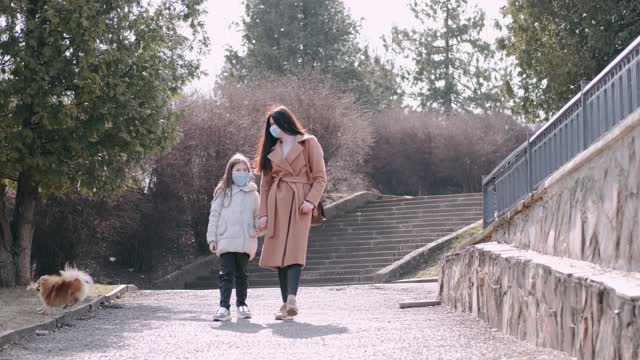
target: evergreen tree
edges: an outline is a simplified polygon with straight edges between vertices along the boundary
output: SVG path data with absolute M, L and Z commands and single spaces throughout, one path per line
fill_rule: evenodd
M 479 38 L 485 23 L 484 13 L 476 7 L 470 7 L 467 0 L 415 0 L 409 5 L 413 15 L 421 24 L 420 28 L 409 29 L 393 28 L 391 38 L 387 43 L 387 49 L 397 55 L 401 55 L 413 65 L 402 70 L 402 77 L 410 90 L 409 94 L 421 110 L 431 110 L 440 112 L 486 110 L 493 109 L 499 102 L 498 82 L 490 67 L 494 53 L 491 45 Z

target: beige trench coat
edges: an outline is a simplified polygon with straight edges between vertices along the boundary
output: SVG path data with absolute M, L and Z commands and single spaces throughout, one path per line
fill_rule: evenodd
M 294 264 L 305 265 L 309 232 L 311 224 L 311 214 L 301 214 L 300 209 L 305 200 L 317 206 L 324 191 L 327 181 L 323 151 L 317 139 L 309 134 L 296 136 L 296 140 L 285 158 L 282 157 L 282 145 L 280 141 L 268 156 L 272 164 L 272 172 L 262 175 L 260 190 L 261 200 L 259 217 L 268 216 L 268 223 L 259 264 L 261 267 L 273 269 Z M 307 167 L 307 158 L 310 163 Z

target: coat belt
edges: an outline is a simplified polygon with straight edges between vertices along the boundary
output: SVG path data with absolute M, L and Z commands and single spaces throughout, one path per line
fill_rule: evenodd
M 268 204 L 267 214 L 269 215 L 266 235 L 269 237 L 273 236 L 275 232 L 275 218 L 276 203 L 277 199 L 276 195 L 279 184 L 282 182 L 290 186 L 294 193 L 293 206 L 297 206 L 300 202 L 301 195 L 295 184 L 311 184 L 308 177 L 283 176 L 285 177 L 275 177 L 268 197 Z M 299 212 L 298 209 L 291 209 L 292 216 L 289 221 L 296 218 Z

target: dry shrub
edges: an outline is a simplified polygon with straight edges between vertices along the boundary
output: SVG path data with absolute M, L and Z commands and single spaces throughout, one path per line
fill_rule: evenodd
M 398 109 L 379 114 L 374 120 L 376 137 L 370 160 L 371 179 L 381 192 L 387 194 L 414 195 L 430 193 L 431 188 L 431 178 L 437 165 L 433 156 L 434 151 L 432 125 L 435 121 L 425 114 L 409 112 Z
M 358 105 L 353 97 L 340 92 L 332 81 L 319 74 L 311 73 L 302 73 L 281 77 L 264 76 L 242 85 L 226 84 L 220 88 L 221 102 L 230 111 L 248 120 L 251 124 L 247 136 L 253 141 L 251 151 L 255 151 L 255 144 L 263 131 L 268 109 L 275 104 L 282 104 L 294 112 L 308 132 L 317 137 L 324 150 L 329 180 L 327 191 L 354 192 L 368 187 L 365 165 L 372 141 L 371 116 L 362 106 Z
M 378 115 L 375 120 L 376 138 L 370 163 L 370 172 L 373 182 L 383 193 L 401 195 L 419 195 L 467 192 L 477 192 L 481 190 L 481 176 L 486 175 L 506 156 L 526 138 L 526 127 L 507 115 L 499 114 L 452 114 L 446 117 L 428 113 L 407 112 L 400 110 L 393 110 Z
M 149 191 L 152 201 L 155 215 L 152 221 L 155 229 L 164 229 L 157 234 L 162 238 L 169 236 L 175 238 L 182 227 L 190 229 L 193 241 L 202 253 L 208 252 L 206 233 L 210 204 L 215 184 L 222 175 L 228 159 L 236 152 L 248 153 L 252 152 L 255 139 L 246 134 L 253 130 L 250 122 L 245 117 L 239 116 L 228 110 L 229 104 L 217 104 L 213 98 L 195 95 L 181 100 L 179 106 L 184 113 L 185 119 L 181 126 L 182 137 L 180 142 L 173 148 L 171 152 L 157 161 L 152 173 Z
M 51 197 L 39 208 L 36 214 L 31 258 L 36 265 L 36 275 L 40 275 L 56 273 L 68 262 L 75 263 L 78 259 L 81 252 L 81 247 L 86 244 L 90 246 L 96 245 L 94 223 L 96 217 L 94 205 L 88 200 L 79 197 L 74 199 L 66 199 L 62 197 Z
M 77 194 L 65 197 L 53 196 L 46 200 L 38 210 L 34 233 L 32 261 L 36 263 L 37 275 L 55 273 L 69 263 L 81 265 L 85 270 L 93 272 L 96 266 L 109 262 L 109 257 L 115 257 L 118 263 L 137 270 L 148 270 L 153 263 L 154 252 L 163 245 L 151 240 L 151 234 L 145 233 L 144 219 L 149 213 L 148 201 L 141 191 L 133 190 L 126 192 L 112 202 L 103 200 L 92 200 Z
M 518 146 L 526 140 L 527 127 L 505 114 L 456 114 L 441 122 L 435 128 L 436 149 L 435 154 L 438 164 L 436 171 L 437 181 L 434 185 L 439 192 L 481 192 L 482 175 L 487 175 L 507 156 Z

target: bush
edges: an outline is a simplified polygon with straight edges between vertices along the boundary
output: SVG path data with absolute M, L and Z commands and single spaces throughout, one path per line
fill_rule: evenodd
M 377 116 L 375 120 L 376 138 L 370 163 L 370 174 L 374 183 L 383 193 L 399 195 L 414 195 L 443 194 L 465 192 L 477 192 L 481 190 L 481 176 L 486 175 L 517 146 L 526 139 L 526 127 L 507 115 L 499 114 L 453 114 L 445 118 L 434 114 L 392 110 Z
M 221 104 L 228 112 L 244 119 L 248 125 L 245 132 L 250 141 L 246 148 L 248 152 L 254 153 L 258 138 L 264 130 L 264 124 L 268 110 L 274 104 L 286 105 L 299 119 L 304 127 L 313 135 L 317 137 L 324 150 L 329 181 L 327 191 L 352 192 L 365 189 L 369 185 L 365 164 L 373 139 L 373 132 L 371 126 L 371 115 L 350 96 L 340 92 L 334 83 L 319 74 L 311 73 L 302 73 L 281 77 L 267 76 L 253 80 L 244 86 L 228 83 L 219 89 Z
M 122 195 L 115 203 L 93 200 L 77 195 L 51 197 L 38 208 L 33 241 L 32 260 L 36 265 L 35 276 L 56 273 L 67 263 L 73 264 L 80 263 L 89 271 L 92 264 L 107 262 L 110 256 L 114 256 L 125 266 L 140 269 L 151 263 L 150 247 L 143 244 L 147 239 L 141 227 L 145 200 L 137 191 L 129 191 Z

